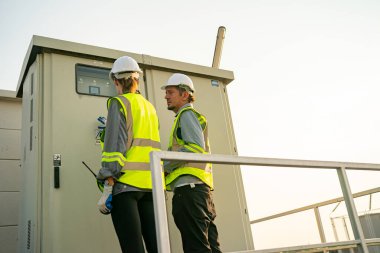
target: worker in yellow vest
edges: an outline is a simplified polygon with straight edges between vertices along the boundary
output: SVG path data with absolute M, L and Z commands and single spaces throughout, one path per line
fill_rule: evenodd
M 160 149 L 159 124 L 155 108 L 138 92 L 139 77 L 142 72 L 137 63 L 132 57 L 122 56 L 115 61 L 110 72 L 110 78 L 114 82 L 118 95 L 108 100 L 108 113 L 105 131 L 103 151 L 101 163 L 102 167 L 97 175 L 97 179 L 104 182 L 104 189 L 103 194 L 98 203 L 99 210 L 104 214 L 111 213 L 113 224 L 123 253 L 145 253 L 144 242 L 148 253 L 157 253 L 157 248 L 153 204 L 149 152 Z
M 212 167 L 210 163 L 194 163 L 179 161 L 165 161 L 164 166 L 166 174 L 165 181 L 167 189 L 174 191 L 172 202 L 172 214 L 177 227 L 181 233 L 183 247 L 184 253 L 221 253 L 217 228 L 214 222 L 216 214 L 212 196 L 213 184 Z M 206 118 L 194 109 L 192 104 L 195 100 L 194 94 L 195 90 L 192 80 L 184 74 L 176 73 L 169 78 L 167 83 L 162 88 L 166 93 L 165 98 L 167 102 L 167 109 L 172 111 L 176 114 L 170 137 L 168 151 L 199 153 L 208 154 L 210 151 Z

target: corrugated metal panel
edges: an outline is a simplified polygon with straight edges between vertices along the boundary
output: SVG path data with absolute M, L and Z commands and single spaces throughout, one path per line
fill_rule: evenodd
M 21 129 L 21 111 L 22 111 L 20 99 L 6 97 L 2 97 L 3 93 L 2 94 L 0 90 L 0 129 Z
M 14 192 L 15 191 L 20 191 L 20 182 L 21 174 L 20 161 L 18 160 L 0 160 L 0 192 L 5 191 L 9 192 L 10 191 Z
M 0 160 L 9 160 L 20 159 L 20 130 L 4 129 L 0 129 Z
M 18 209 L 19 211 L 19 201 L 20 193 L 18 192 L 0 192 L 0 203 L 4 203 L 0 206 L 0 226 L 14 226 L 18 224 L 19 214 Z
M 0 227 L 0 245 L 1 245 L 0 249 L 0 253 L 11 253 L 16 252 L 17 246 L 17 235 L 18 227 L 16 226 L 11 226 L 7 227 Z
M 380 238 L 380 213 L 368 213 L 363 215 L 359 216 L 360 221 L 362 226 L 364 235 L 366 239 L 375 238 Z M 380 252 L 380 246 L 371 246 L 373 247 L 369 247 L 369 252 L 372 253 L 376 253 Z
M 0 253 L 15 253 L 17 246 L 17 236 L 19 219 L 20 175 L 20 152 L 21 120 L 21 112 L 22 110 L 21 99 L 15 97 L 16 93 L 15 91 L 0 90 L 0 203 L 4 203 L 0 207 Z

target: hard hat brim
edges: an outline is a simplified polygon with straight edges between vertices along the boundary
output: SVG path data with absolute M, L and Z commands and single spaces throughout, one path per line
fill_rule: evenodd
M 161 88 L 161 90 L 164 90 L 168 87 L 177 87 L 180 85 L 165 84 L 167 85 L 163 85 Z
M 181 84 L 176 85 L 170 84 L 162 86 L 161 85 L 161 90 L 164 90 L 168 87 L 177 87 L 182 86 Z M 188 89 L 185 90 L 191 93 L 194 93 L 195 91 L 191 89 L 187 85 L 182 85 L 184 86 L 186 86 Z

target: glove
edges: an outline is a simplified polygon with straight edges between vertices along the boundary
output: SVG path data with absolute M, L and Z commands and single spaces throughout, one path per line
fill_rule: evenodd
M 100 191 L 103 192 L 104 188 L 104 181 L 96 180 L 97 186 Z
M 104 184 L 104 187 L 102 195 L 97 204 L 98 206 L 99 211 L 103 214 L 107 215 L 111 213 L 112 207 L 112 191 L 113 187 L 109 185 L 107 179 Z

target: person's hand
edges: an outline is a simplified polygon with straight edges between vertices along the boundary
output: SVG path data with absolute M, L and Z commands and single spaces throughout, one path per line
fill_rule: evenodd
M 112 192 L 113 186 L 109 185 L 108 180 L 106 180 L 104 184 L 104 187 L 102 195 L 97 204 L 98 206 L 98 208 L 101 213 L 106 215 L 111 213 L 112 207 Z

